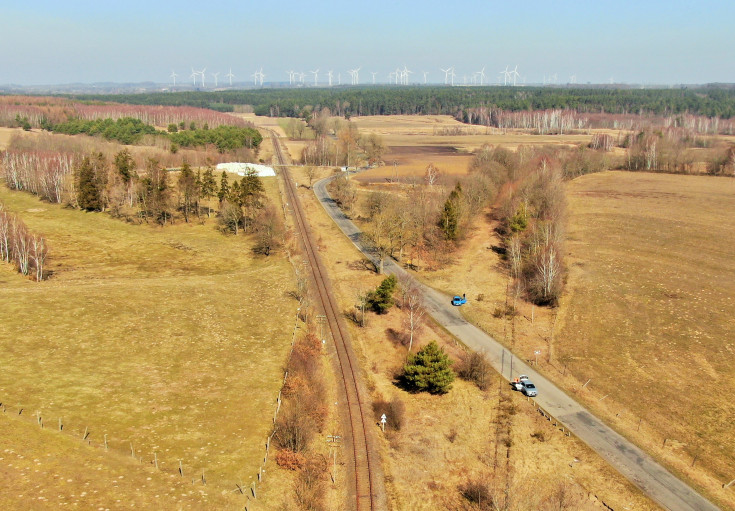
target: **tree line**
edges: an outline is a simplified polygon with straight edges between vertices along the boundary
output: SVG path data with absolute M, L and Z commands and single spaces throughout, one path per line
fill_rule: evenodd
M 0 201 L 0 260 L 14 264 L 20 273 L 27 276 L 31 275 L 37 281 L 43 280 L 47 275 L 45 271 L 45 263 L 48 251 L 48 247 L 44 237 L 31 232 L 19 216 L 8 212 Z
M 107 212 L 115 217 L 165 225 L 182 219 L 185 223 L 195 220 L 202 221 L 213 214 L 212 201 L 217 200 L 217 218 L 222 232 L 237 234 L 242 230 L 256 235 L 255 252 L 268 255 L 282 244 L 285 229 L 276 209 L 267 198 L 261 179 L 255 170 L 248 171 L 245 176 L 232 182 L 226 172 L 222 172 L 218 184 L 212 164 L 195 171 L 185 159 L 176 172 L 164 168 L 156 158 L 146 158 L 142 166 L 126 148 L 109 158 L 99 151 L 86 155 L 32 151 L 5 151 L 2 160 L 2 169 L 6 184 L 10 189 L 29 192 L 53 203 L 65 204 L 87 211 Z
M 257 150 L 262 140 L 262 136 L 257 129 L 249 127 L 228 126 L 222 125 L 211 129 L 206 122 L 199 129 L 194 121 L 188 124 L 182 120 L 179 124 L 170 124 L 167 131 L 162 131 L 138 119 L 129 117 L 125 117 L 114 120 L 109 118 L 91 120 L 73 119 L 57 124 L 46 123 L 43 128 L 51 131 L 70 135 L 85 134 L 92 136 L 100 136 L 108 140 L 115 140 L 126 145 L 139 144 L 145 135 L 168 137 L 172 143 L 172 150 L 176 152 L 176 147 L 204 147 L 208 145 L 213 145 L 222 153 L 244 147 Z
M 341 116 L 364 115 L 405 115 L 409 114 L 432 115 L 454 115 L 467 109 L 482 107 L 511 111 L 549 110 L 560 109 L 587 113 L 642 114 L 667 115 L 688 113 L 710 117 L 735 118 L 735 89 L 715 86 L 692 88 L 640 89 L 613 87 L 461 87 L 424 86 L 420 87 L 362 86 L 356 87 L 262 89 L 212 92 L 185 92 L 109 95 L 73 95 L 74 99 L 104 101 L 141 105 L 153 105 L 190 106 L 223 109 L 227 105 L 252 105 L 256 114 L 283 117 L 299 117 L 303 107 L 309 105 L 316 110 L 326 107 Z

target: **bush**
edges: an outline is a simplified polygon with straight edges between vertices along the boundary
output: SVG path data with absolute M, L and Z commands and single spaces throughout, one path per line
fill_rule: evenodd
M 439 345 L 433 340 L 415 354 L 410 356 L 403 370 L 402 379 L 407 388 L 417 391 L 425 391 L 435 394 L 443 394 L 449 391 L 455 375 L 451 368 L 452 362 Z
M 476 479 L 474 480 L 470 480 L 460 484 L 458 488 L 462 497 L 471 503 L 478 505 L 482 509 L 490 509 L 494 508 L 494 501 L 487 485 L 481 479 Z
M 531 434 L 531 437 L 539 441 L 540 442 L 545 442 L 547 438 L 545 432 L 541 430 L 538 430 Z
M 458 369 L 458 375 L 463 379 L 474 383 L 482 390 L 486 390 L 490 382 L 490 365 L 486 358 L 480 353 L 472 351 L 464 355 Z
M 295 400 L 291 405 L 285 408 L 279 416 L 276 425 L 275 439 L 280 447 L 296 453 L 300 453 L 306 450 L 309 440 L 315 429 L 313 422 L 309 416 L 307 410 Z
M 281 467 L 288 470 L 297 470 L 302 468 L 306 464 L 306 459 L 303 454 L 294 452 L 290 450 L 283 449 L 277 452 L 275 458 L 276 463 Z
M 376 420 L 379 420 L 384 413 L 386 416 L 386 428 L 392 430 L 399 431 L 404 424 L 405 412 L 405 404 L 401 401 L 399 397 L 395 397 L 390 401 L 385 401 L 383 398 L 377 399 L 373 402 L 373 408 Z

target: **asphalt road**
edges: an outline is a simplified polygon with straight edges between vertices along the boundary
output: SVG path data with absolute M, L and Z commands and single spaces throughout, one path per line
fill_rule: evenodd
M 653 500 L 666 509 L 674 511 L 715 511 L 719 509 L 629 441 L 614 431 L 572 398 L 521 360 L 513 357 L 513 374 L 527 374 L 540 391 L 535 399 L 538 404 L 590 447 Z M 435 320 L 471 349 L 484 353 L 495 369 L 507 379 L 512 377 L 510 371 L 511 353 L 490 336 L 464 319 L 457 308 L 451 305 L 452 298 L 416 281 L 423 291 L 427 310 Z M 368 246 L 361 242 L 359 229 L 342 212 L 326 191 L 326 184 L 333 178 L 325 178 L 314 185 L 314 193 L 326 211 L 344 233 L 366 257 L 377 263 L 377 259 Z M 406 277 L 407 272 L 390 259 L 385 259 L 384 272 Z

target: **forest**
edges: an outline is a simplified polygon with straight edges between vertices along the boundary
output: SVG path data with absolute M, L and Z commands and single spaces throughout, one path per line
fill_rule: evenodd
M 125 104 L 187 106 L 232 111 L 236 105 L 251 105 L 256 114 L 285 117 L 301 117 L 305 105 L 317 109 L 326 107 L 339 116 L 412 114 L 431 115 L 456 115 L 469 109 L 485 107 L 514 112 L 532 110 L 564 109 L 582 113 L 643 114 L 656 115 L 690 114 L 728 119 L 735 116 L 735 90 L 716 86 L 707 86 L 699 88 L 633 89 L 606 87 L 573 88 L 531 87 L 453 87 L 439 86 L 407 87 L 381 86 L 344 87 L 326 88 L 294 88 L 239 90 L 208 92 L 171 92 L 112 95 L 76 95 L 71 98 L 86 101 L 111 101 Z

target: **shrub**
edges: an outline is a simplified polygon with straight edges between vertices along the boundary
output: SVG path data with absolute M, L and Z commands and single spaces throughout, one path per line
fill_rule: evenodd
M 376 420 L 379 420 L 384 413 L 386 416 L 386 428 L 392 430 L 399 431 L 404 424 L 405 414 L 405 405 L 399 397 L 394 397 L 391 401 L 387 401 L 381 398 L 377 399 L 373 402 L 373 408 Z
M 451 368 L 452 362 L 436 341 L 432 341 L 415 354 L 410 356 L 403 370 L 402 380 L 408 388 L 417 391 L 425 391 L 435 394 L 443 394 L 449 391 L 455 375 Z
M 307 447 L 308 442 L 315 428 L 313 423 L 306 410 L 295 401 L 291 405 L 285 408 L 278 418 L 276 425 L 275 437 L 279 446 L 284 449 L 297 453 L 303 452 Z
M 482 509 L 492 509 L 494 506 L 493 498 L 487 485 L 481 479 L 473 479 L 465 482 L 459 485 L 459 491 L 463 498 L 472 503 L 478 505 Z
M 538 430 L 531 434 L 531 437 L 539 441 L 540 442 L 545 442 L 547 438 L 545 432 L 541 430 Z
M 458 375 L 465 380 L 473 382 L 482 390 L 486 390 L 489 385 L 490 364 L 482 354 L 477 352 L 471 351 L 464 355 L 458 368 Z
M 277 452 L 275 458 L 276 463 L 281 467 L 288 470 L 297 470 L 302 468 L 306 462 L 306 458 L 301 453 L 297 453 L 290 450 L 282 449 Z

